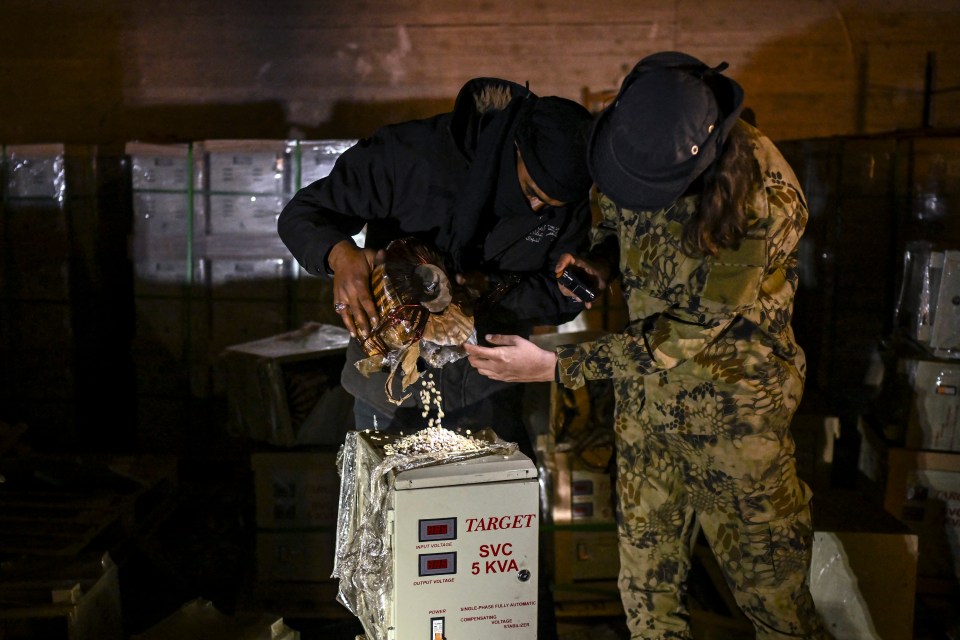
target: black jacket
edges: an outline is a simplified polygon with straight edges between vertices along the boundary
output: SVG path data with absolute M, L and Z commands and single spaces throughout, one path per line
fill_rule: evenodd
M 380 250 L 394 239 L 409 236 L 420 238 L 444 254 L 451 273 L 481 270 L 495 281 L 520 280 L 495 307 L 475 314 L 478 341 L 487 333 L 529 334 L 533 326 L 561 324 L 573 319 L 583 307 L 561 295 L 552 270 L 561 252 L 585 253 L 591 220 L 587 193 L 582 201 L 560 208 L 545 207 L 536 215 L 525 201 L 517 178 L 513 139 L 518 115 L 538 98 L 521 86 L 504 80 L 477 77 L 461 89 L 452 112 L 425 119 L 383 127 L 342 154 L 329 175 L 300 190 L 282 211 L 277 225 L 280 237 L 304 269 L 317 276 L 331 277 L 325 258 L 333 245 L 358 233 L 367 224 L 365 246 Z M 521 443 L 521 449 L 530 454 L 521 416 L 522 385 L 495 381 L 481 375 L 463 358 L 440 368 L 432 377 L 443 401 L 446 424 L 461 427 L 493 427 L 502 438 Z M 341 382 L 351 394 L 392 418 L 394 427 L 408 428 L 422 419 L 416 392 L 399 409 L 387 402 L 384 390 L 386 372 L 363 377 L 352 364 L 364 356 L 357 342 L 351 340 Z
M 397 237 L 414 236 L 428 242 L 449 258 L 448 267 L 455 272 L 482 271 L 496 280 L 517 275 L 521 280 L 501 301 L 494 313 L 477 316 L 478 338 L 489 332 L 528 334 L 534 325 L 557 325 L 573 319 L 583 307 L 560 295 L 552 270 L 561 252 L 582 253 L 586 248 L 591 220 L 587 194 L 582 201 L 558 208 L 544 207 L 537 215 L 527 207 L 515 175 L 513 136 L 517 115 L 537 98 L 521 85 L 498 79 L 478 78 L 467 82 L 459 93 L 453 111 L 425 119 L 385 126 L 343 153 L 329 175 L 301 189 L 282 211 L 278 223 L 278 234 L 302 267 L 312 275 L 331 277 L 325 258 L 335 243 L 350 238 L 367 225 L 366 246 L 378 250 Z

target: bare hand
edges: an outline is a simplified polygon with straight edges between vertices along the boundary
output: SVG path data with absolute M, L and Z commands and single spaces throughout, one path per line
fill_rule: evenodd
M 554 352 L 542 349 L 530 341 L 518 336 L 510 335 L 487 335 L 487 341 L 493 344 L 503 346 L 487 347 L 465 343 L 462 347 L 467 351 L 469 363 L 481 374 L 495 380 L 511 382 L 530 382 L 553 381 L 556 364 L 556 356 Z
M 327 260 L 333 273 L 333 299 L 335 304 L 340 303 L 335 309 L 340 316 L 346 328 L 354 338 L 359 334 L 364 339 L 369 336 L 371 328 L 379 321 L 376 307 L 370 287 L 370 276 L 375 264 L 376 252 L 371 249 L 360 249 L 350 241 L 341 241 L 330 250 Z
M 599 263 L 593 262 L 569 253 L 564 253 L 560 257 L 555 268 L 555 274 L 559 277 L 563 270 L 572 265 L 580 269 L 590 276 L 595 279 L 597 285 L 596 294 L 606 289 L 609 283 L 609 269 Z M 562 285 L 558 285 L 564 296 L 579 300 L 572 292 Z M 588 309 L 592 307 L 593 302 L 584 302 L 584 306 Z

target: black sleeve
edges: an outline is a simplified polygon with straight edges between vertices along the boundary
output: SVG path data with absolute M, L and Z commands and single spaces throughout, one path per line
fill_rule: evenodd
M 311 274 L 322 276 L 332 276 L 326 262 L 327 254 L 334 245 L 359 233 L 368 220 L 386 217 L 391 209 L 393 188 L 393 164 L 388 145 L 379 134 L 359 142 L 341 155 L 330 174 L 298 191 L 282 210 L 278 219 L 278 232 L 281 239 L 302 267 Z

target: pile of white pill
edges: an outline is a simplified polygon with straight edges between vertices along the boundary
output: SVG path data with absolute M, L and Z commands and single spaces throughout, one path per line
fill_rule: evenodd
M 469 430 L 464 436 L 440 427 L 429 427 L 421 431 L 402 437 L 395 442 L 384 445 L 384 452 L 388 455 L 406 455 L 445 454 L 476 451 L 486 446 L 485 442 L 469 435 Z

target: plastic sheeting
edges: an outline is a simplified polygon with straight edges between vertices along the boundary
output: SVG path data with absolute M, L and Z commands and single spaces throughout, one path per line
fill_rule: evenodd
M 859 588 L 857 578 L 850 566 L 843 544 L 835 535 L 819 533 L 816 538 L 811 566 L 811 590 L 817 610 L 836 640 L 880 640 L 868 606 Z

